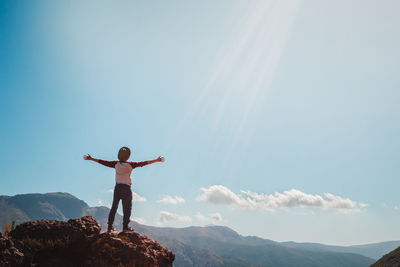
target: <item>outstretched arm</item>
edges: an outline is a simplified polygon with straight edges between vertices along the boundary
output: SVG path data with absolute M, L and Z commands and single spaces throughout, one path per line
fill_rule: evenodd
M 97 162 L 100 160 L 92 157 L 90 156 L 92 155 L 88 154 L 83 156 L 84 160 L 89 160 Z
M 116 165 L 117 161 L 107 161 L 99 159 L 94 158 L 89 154 L 88 154 L 83 157 L 86 160 L 90 160 L 101 164 L 108 167 L 115 168 L 115 163 Z
M 151 164 L 158 162 L 163 162 L 165 161 L 164 157 L 159 156 L 157 159 L 147 161 L 137 162 L 131 162 L 131 166 L 134 168 L 139 167 L 141 167 Z
M 165 161 L 164 157 L 160 156 L 158 158 L 153 160 L 147 161 L 147 164 L 152 164 L 158 162 L 164 162 Z

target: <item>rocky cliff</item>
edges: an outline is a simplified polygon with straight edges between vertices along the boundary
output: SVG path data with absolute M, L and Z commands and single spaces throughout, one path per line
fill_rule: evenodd
M 371 267 L 400 267 L 400 247 L 398 247 L 398 248 L 385 255 L 380 259 L 378 261 L 371 265 Z
M 76 219 L 71 219 L 67 221 L 45 220 L 39 220 L 27 222 L 19 225 L 10 233 L 8 237 L 0 236 L 0 266 L 56 266 L 60 267 L 79 266 L 141 266 L 145 267 L 149 266 L 171 266 L 175 256 L 172 252 L 157 242 L 145 236 L 134 231 L 109 233 L 101 232 L 101 226 L 91 215 Z

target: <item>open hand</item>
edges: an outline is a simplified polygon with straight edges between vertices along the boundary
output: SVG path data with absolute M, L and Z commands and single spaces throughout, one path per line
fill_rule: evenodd
M 85 155 L 83 156 L 84 160 L 92 160 L 93 159 L 90 154 Z
M 165 158 L 161 156 L 160 155 L 157 159 L 157 161 L 162 162 L 166 161 L 165 160 Z

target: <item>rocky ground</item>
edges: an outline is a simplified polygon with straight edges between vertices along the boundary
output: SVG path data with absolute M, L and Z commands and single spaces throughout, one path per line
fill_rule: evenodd
M 67 222 L 51 220 L 37 220 L 18 225 L 7 237 L 0 235 L 0 266 L 56 266 L 60 267 L 79 266 L 141 266 L 146 267 L 161 266 L 172 266 L 175 255 L 169 250 L 157 242 L 145 236 L 134 231 L 109 233 L 101 232 L 101 226 L 91 215 L 76 219 L 71 219 Z

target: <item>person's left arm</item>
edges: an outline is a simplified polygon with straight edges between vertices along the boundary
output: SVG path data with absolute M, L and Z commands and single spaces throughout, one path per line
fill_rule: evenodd
M 131 166 L 134 168 L 138 167 L 142 167 L 148 165 L 158 162 L 163 162 L 165 161 L 164 157 L 159 156 L 157 159 L 147 161 L 137 162 L 130 162 Z

